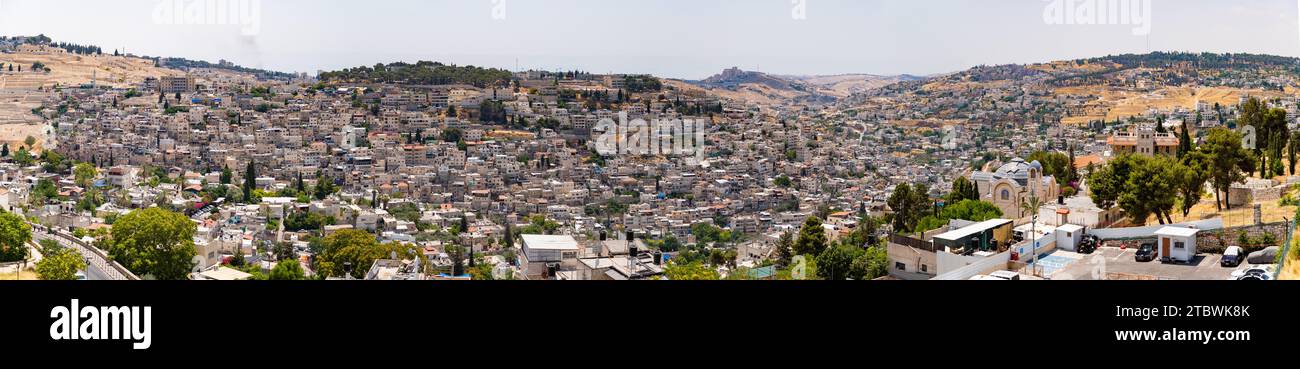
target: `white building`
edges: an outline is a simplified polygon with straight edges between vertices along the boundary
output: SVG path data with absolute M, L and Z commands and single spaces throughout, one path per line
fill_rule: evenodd
M 1157 246 L 1157 251 L 1158 259 L 1184 263 L 1193 261 L 1198 253 L 1197 246 L 1197 236 L 1199 230 L 1189 228 L 1175 227 L 1165 227 L 1155 233 L 1158 239 Z
M 523 244 L 520 259 L 520 266 L 527 279 L 550 279 L 555 277 L 559 271 L 572 271 L 577 269 L 579 262 L 578 258 L 580 249 L 577 241 L 571 236 L 522 235 Z

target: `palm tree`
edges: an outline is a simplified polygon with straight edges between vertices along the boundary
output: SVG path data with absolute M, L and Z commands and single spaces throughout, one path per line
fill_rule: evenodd
M 1035 195 L 1031 195 L 1031 197 L 1022 202 L 1020 209 L 1022 214 L 1028 212 L 1031 216 L 1031 225 L 1032 251 L 1033 255 L 1032 260 L 1032 264 L 1035 269 L 1035 275 L 1039 274 L 1037 270 L 1039 266 L 1038 261 L 1038 237 L 1036 234 L 1036 225 L 1039 215 L 1039 210 L 1045 203 Z

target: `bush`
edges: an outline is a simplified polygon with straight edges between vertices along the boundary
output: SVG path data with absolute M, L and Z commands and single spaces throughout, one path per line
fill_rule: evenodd
M 1279 201 L 1279 205 L 1284 207 L 1289 206 L 1300 206 L 1300 200 L 1297 200 L 1293 195 L 1288 193 L 1282 197 Z

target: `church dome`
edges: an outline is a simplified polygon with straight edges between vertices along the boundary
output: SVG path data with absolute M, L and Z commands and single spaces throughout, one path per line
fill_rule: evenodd
M 999 179 L 1008 179 L 1016 181 L 1022 185 L 1026 185 L 1030 178 L 1031 171 L 1041 174 L 1042 170 L 1042 164 L 1036 161 L 1028 164 L 1024 159 L 1016 158 L 1000 167 L 994 174 L 994 178 Z

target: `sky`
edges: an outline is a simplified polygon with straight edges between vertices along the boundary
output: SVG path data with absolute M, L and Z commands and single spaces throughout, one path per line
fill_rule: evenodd
M 1300 56 L 1300 0 L 616 0 L 0 0 L 0 36 L 45 34 L 59 41 L 98 45 L 107 51 L 121 49 L 137 55 L 171 56 L 210 61 L 228 60 L 241 65 L 282 71 L 311 73 L 383 62 L 426 60 L 509 69 L 582 70 L 595 73 L 648 73 L 669 78 L 702 79 L 730 67 L 787 75 L 825 75 L 855 73 L 925 75 L 952 72 L 980 65 L 1039 62 L 1154 51 L 1239 52 Z M 1111 5 L 1136 5 L 1136 11 Z

